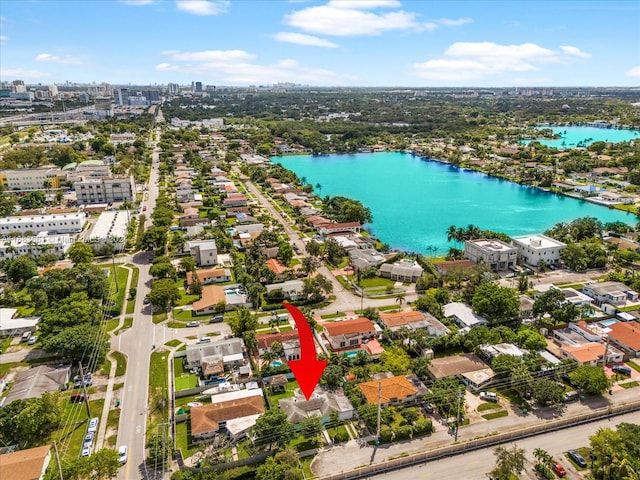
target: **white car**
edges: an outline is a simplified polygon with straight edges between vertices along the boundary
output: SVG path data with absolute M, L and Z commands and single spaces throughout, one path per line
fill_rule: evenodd
M 479 396 L 481 400 L 497 403 L 498 401 L 498 397 L 496 393 L 492 392 L 483 392 L 485 391 L 481 392 Z
M 98 430 L 99 419 L 96 417 L 90 420 L 87 430 L 88 433 L 94 433 Z
M 128 447 L 125 445 L 123 445 L 119 447 L 118 452 L 119 456 L 118 461 L 119 463 L 124 464 L 127 462 L 128 458 Z
M 203 336 L 199 338 L 197 342 L 198 344 L 205 343 L 209 343 L 212 341 L 211 337 L 205 336 Z
M 81 457 L 87 457 L 91 456 L 91 447 L 84 447 L 82 448 Z
M 91 446 L 92 446 L 95 434 L 94 432 L 90 432 L 85 435 L 84 440 L 83 447 L 86 447 L 91 448 Z
M 37 336 L 31 336 L 28 341 L 28 345 L 33 345 L 37 342 L 38 338 Z

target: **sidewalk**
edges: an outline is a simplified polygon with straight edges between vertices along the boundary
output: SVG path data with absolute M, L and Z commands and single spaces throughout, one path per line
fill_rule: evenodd
M 560 415 L 557 410 L 550 407 L 535 410 L 526 415 L 510 409 L 509 416 L 487 421 L 481 421 L 460 428 L 457 443 L 453 434 L 446 428 L 430 435 L 413 440 L 384 444 L 376 448 L 366 444 L 362 439 L 352 441 L 320 451 L 311 464 L 312 471 L 317 477 L 350 471 L 357 467 L 385 462 L 397 458 L 437 448 L 501 433 L 505 433 L 549 422 L 554 419 L 567 418 L 579 414 L 606 407 L 610 405 L 628 403 L 637 399 L 640 391 L 635 391 L 640 386 L 616 393 L 612 396 L 603 396 L 588 398 L 585 402 L 566 405 L 564 413 Z

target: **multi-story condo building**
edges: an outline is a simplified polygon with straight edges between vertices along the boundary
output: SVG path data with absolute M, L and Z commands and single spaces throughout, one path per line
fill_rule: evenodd
M 92 178 L 86 177 L 73 183 L 76 193 L 78 204 L 110 203 L 128 200 L 131 201 L 135 199 L 135 184 L 132 176 L 123 175 L 121 176 L 116 176 L 97 178 Z
M 31 232 L 36 235 L 41 232 L 46 232 L 58 234 L 67 234 L 80 233 L 86 221 L 86 214 L 81 212 L 74 213 L 47 215 L 25 216 L 15 216 L 0 218 L 0 235 L 5 237 L 11 234 L 24 234 L 27 232 Z
M 495 270 L 505 270 L 511 267 L 515 266 L 517 258 L 517 248 L 499 240 L 495 239 L 479 239 L 477 240 L 469 240 L 465 242 L 464 251 L 464 257 L 476 263 L 484 263 Z
M 42 168 L 24 169 L 4 170 L 0 171 L 0 184 L 3 190 L 18 191 L 39 190 L 49 188 L 58 188 L 60 184 L 60 179 L 63 175 L 61 170 L 57 167 L 44 167 Z
M 23 237 L 13 238 L 7 241 L 0 242 L 0 260 L 11 259 L 20 256 L 29 256 L 34 258 L 44 254 L 55 254 L 62 258 L 66 252 L 74 242 L 74 238 L 69 235 L 47 235 L 47 232 L 42 232 L 37 235 L 30 237 Z

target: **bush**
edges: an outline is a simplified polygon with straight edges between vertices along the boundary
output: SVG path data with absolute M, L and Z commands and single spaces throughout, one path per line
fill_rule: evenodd
M 387 426 L 382 426 L 380 432 L 381 441 L 384 442 L 389 442 L 394 438 L 394 434 L 393 430 L 389 427 Z
M 541 463 L 537 463 L 535 466 L 535 470 L 540 476 L 546 480 L 551 480 L 555 478 L 555 477 L 552 471 L 545 465 Z
M 335 443 L 340 443 L 348 441 L 350 438 L 346 431 L 338 430 L 338 431 L 335 436 L 334 434 L 333 441 Z
M 411 438 L 413 437 L 413 427 L 409 425 L 404 425 L 394 429 L 395 437 L 395 438 L 399 440 Z
M 417 435 L 428 434 L 433 432 L 433 428 L 432 421 L 428 419 L 421 419 L 416 422 L 413 426 L 414 433 Z

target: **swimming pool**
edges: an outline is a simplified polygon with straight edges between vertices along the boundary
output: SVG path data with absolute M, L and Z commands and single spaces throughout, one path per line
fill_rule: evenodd
M 618 322 L 618 320 L 616 319 L 610 319 L 608 320 L 604 320 L 598 323 L 606 327 L 612 326 L 611 325 Z
M 273 367 L 279 367 L 283 365 L 283 363 L 279 361 L 274 361 L 269 364 Z
M 344 356 L 345 354 L 348 358 L 352 358 L 357 356 L 359 352 L 368 353 L 364 350 L 356 350 L 354 351 L 350 351 L 345 353 Z

